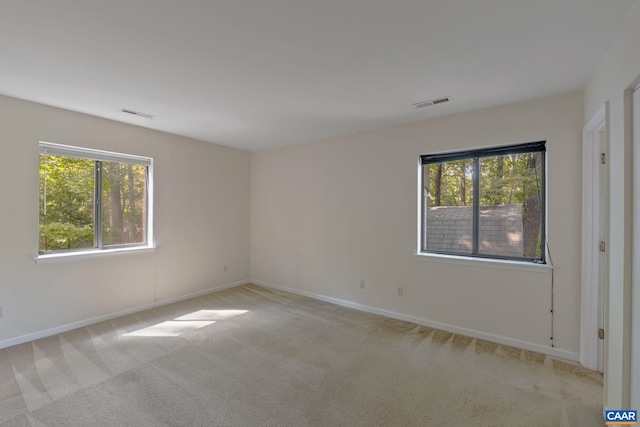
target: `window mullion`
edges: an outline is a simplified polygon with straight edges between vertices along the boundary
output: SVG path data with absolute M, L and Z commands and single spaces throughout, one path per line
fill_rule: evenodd
M 97 248 L 103 248 L 102 237 L 102 165 L 103 161 L 96 161 L 94 192 L 94 246 Z
M 150 205 L 149 201 L 150 195 L 150 186 L 151 180 L 149 166 L 145 166 L 145 196 L 144 207 L 145 211 L 143 214 L 147 219 L 151 218 L 150 217 L 148 209 L 150 209 Z M 150 226 L 149 219 L 145 223 L 144 234 L 145 232 L 145 242 L 150 242 L 152 237 L 150 233 Z
M 474 157 L 473 162 L 473 175 L 472 173 L 473 181 L 473 220 L 472 229 L 473 241 L 472 252 L 475 256 L 479 254 L 479 238 L 480 216 L 480 162 L 479 157 Z

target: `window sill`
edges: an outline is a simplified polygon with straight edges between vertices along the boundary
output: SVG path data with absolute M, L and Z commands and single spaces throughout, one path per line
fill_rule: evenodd
M 467 257 L 463 256 L 425 253 L 416 253 L 416 257 L 433 261 L 446 263 L 467 265 L 491 268 L 495 268 L 511 270 L 535 272 L 540 273 L 548 273 L 552 271 L 553 266 L 548 264 L 538 264 L 530 262 L 522 261 L 502 260 L 485 258 Z
M 34 261 L 38 264 L 72 261 L 109 256 L 127 255 L 131 255 L 154 252 L 156 246 L 136 246 L 138 247 L 121 248 L 94 250 L 67 252 L 45 254 L 41 254 L 35 257 Z

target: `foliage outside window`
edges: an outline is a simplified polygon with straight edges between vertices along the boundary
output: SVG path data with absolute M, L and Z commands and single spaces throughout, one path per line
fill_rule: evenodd
M 40 142 L 39 254 L 60 251 L 102 249 L 122 247 L 147 246 L 150 239 L 150 171 L 152 160 L 148 158 Z
M 536 142 L 509 146 L 421 156 L 422 180 L 422 212 L 421 249 L 422 253 L 437 253 L 501 259 L 524 260 L 545 263 L 545 142 Z

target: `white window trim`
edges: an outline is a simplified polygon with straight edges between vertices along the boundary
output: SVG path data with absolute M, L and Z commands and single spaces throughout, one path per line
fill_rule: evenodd
M 540 264 L 527 261 L 499 259 L 478 257 L 468 257 L 460 255 L 441 254 L 433 253 L 419 252 L 414 255 L 420 259 L 431 261 L 461 265 L 468 265 L 476 267 L 483 267 L 522 271 L 541 273 L 548 273 L 552 271 L 554 266 L 549 263 L 545 264 Z
M 39 151 L 48 153 L 93 160 L 108 161 L 123 163 L 133 163 L 148 166 L 152 165 L 153 159 L 149 157 L 140 156 L 114 152 L 72 146 L 41 141 L 39 143 Z
M 33 260 L 38 264 L 45 264 L 59 262 L 80 260 L 107 256 L 130 255 L 154 252 L 153 251 L 157 248 L 153 245 L 152 245 L 107 249 L 96 249 L 84 250 L 38 254 Z
M 79 147 L 54 143 L 39 141 L 38 152 L 42 152 L 103 161 L 140 164 L 148 167 L 147 186 L 147 225 L 146 238 L 144 244 L 110 248 L 76 250 L 42 253 L 38 252 L 39 242 L 36 243 L 36 255 L 33 260 L 37 263 L 46 263 L 84 259 L 104 256 L 125 255 L 130 254 L 147 253 L 155 250 L 154 230 L 153 193 L 153 174 L 154 158 Z

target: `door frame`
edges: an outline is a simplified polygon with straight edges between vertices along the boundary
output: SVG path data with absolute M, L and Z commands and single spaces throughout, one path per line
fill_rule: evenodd
M 600 134 L 604 135 L 605 156 L 608 151 L 608 113 L 606 103 L 596 113 L 583 129 L 583 150 L 582 247 L 581 313 L 580 348 L 580 363 L 589 369 L 602 371 L 604 364 L 604 346 L 598 338 L 598 328 L 603 327 L 599 323 L 599 312 L 606 320 L 606 299 L 608 284 L 608 261 L 604 263 L 605 272 L 601 272 L 599 260 L 600 254 L 599 243 L 601 234 L 607 242 L 608 235 L 605 224 L 605 230 L 601 230 L 600 205 L 602 199 L 605 204 L 605 216 L 608 211 L 609 203 L 606 189 L 604 194 L 600 193 L 601 167 L 600 156 L 602 152 Z M 604 277 L 603 290 L 599 298 L 599 277 Z M 605 162 L 604 179 L 608 183 L 608 162 Z M 604 259 L 609 259 L 606 250 Z
M 636 185 L 640 180 L 640 85 L 637 85 L 633 91 L 632 97 L 633 156 L 633 239 L 631 307 L 631 353 L 630 357 L 631 361 L 630 402 L 630 409 L 640 409 L 640 287 L 640 185 Z

